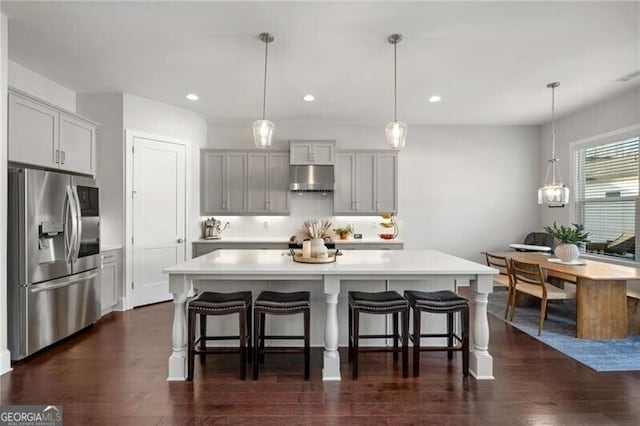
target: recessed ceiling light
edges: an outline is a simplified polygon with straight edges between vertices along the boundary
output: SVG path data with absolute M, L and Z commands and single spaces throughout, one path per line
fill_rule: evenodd
M 315 97 L 311 94 L 305 94 L 302 99 L 307 102 L 310 102 L 315 100 Z
M 197 101 L 199 99 L 198 95 L 197 95 L 193 93 L 188 93 L 186 96 L 187 99 L 193 101 Z
M 437 95 L 433 95 L 427 100 L 432 103 L 439 102 L 441 100 L 441 96 Z

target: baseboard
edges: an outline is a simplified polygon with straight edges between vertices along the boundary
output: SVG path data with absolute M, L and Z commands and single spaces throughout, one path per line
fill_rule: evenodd
M 11 358 L 9 350 L 5 349 L 4 350 L 0 350 L 0 375 L 6 374 L 12 370 L 11 367 Z

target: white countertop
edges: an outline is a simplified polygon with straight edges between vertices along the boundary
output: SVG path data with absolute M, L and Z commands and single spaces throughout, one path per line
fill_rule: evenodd
M 103 245 L 105 244 L 101 245 L 100 250 L 101 252 L 105 252 L 114 250 L 118 250 L 124 248 L 120 245 Z
M 224 237 L 220 239 L 208 239 L 210 240 L 201 239 L 192 241 L 195 243 L 233 243 L 231 244 L 240 243 L 278 243 L 289 244 L 289 238 L 273 237 L 258 237 L 254 238 L 242 237 Z M 334 240 L 334 243 L 339 244 L 373 244 L 377 243 L 390 244 L 402 244 L 404 241 L 397 239 L 391 240 L 387 240 L 379 238 L 365 238 L 361 239 L 352 239 L 344 240 L 338 239 Z
M 255 273 L 266 275 L 362 275 L 366 274 L 377 275 L 481 275 L 497 274 L 499 271 L 484 265 L 433 250 L 356 250 L 343 252 L 334 263 L 320 264 L 295 263 L 286 250 L 231 250 L 224 249 L 215 251 L 180 264 L 166 268 L 163 272 L 169 274 L 189 274 L 198 275 L 214 274 L 245 275 Z

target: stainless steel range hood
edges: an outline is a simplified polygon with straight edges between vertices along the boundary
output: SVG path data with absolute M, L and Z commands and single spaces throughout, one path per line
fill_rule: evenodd
M 334 173 L 334 165 L 290 165 L 290 190 L 297 192 L 333 192 L 335 180 Z

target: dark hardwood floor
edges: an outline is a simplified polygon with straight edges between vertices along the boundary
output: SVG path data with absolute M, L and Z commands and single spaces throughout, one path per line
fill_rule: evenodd
M 166 382 L 172 303 L 165 303 L 122 313 L 113 313 L 100 320 L 94 327 L 38 355 L 16 365 L 12 372 L 0 377 L 0 404 L 62 404 L 65 425 L 194 425 L 254 423 L 264 425 L 299 424 L 352 424 L 507 425 L 640 425 L 640 372 L 597 373 L 491 316 L 490 323 L 492 338 L 490 345 L 494 359 L 496 381 L 478 381 L 462 378 L 459 352 L 452 364 L 448 364 L 445 353 L 423 353 L 421 378 L 402 379 L 400 364 L 394 365 L 390 354 L 363 354 L 359 381 L 352 381 L 343 351 L 343 382 L 325 382 L 321 380 L 321 350 L 316 348 L 312 354 L 311 381 L 303 381 L 303 356 L 268 356 L 259 381 L 240 381 L 236 354 L 211 357 L 203 370 L 197 361 L 194 383 Z

